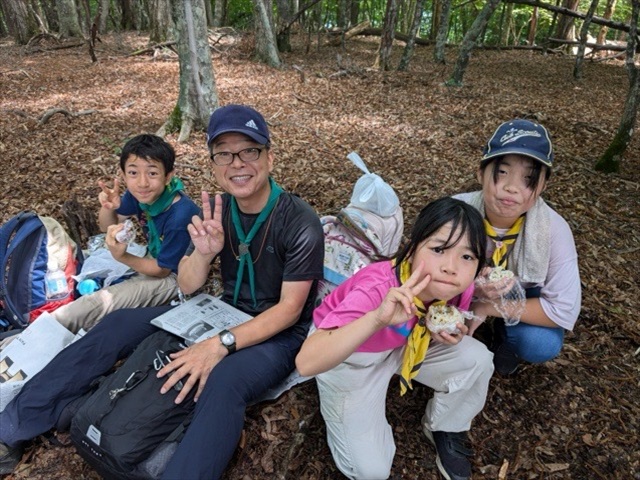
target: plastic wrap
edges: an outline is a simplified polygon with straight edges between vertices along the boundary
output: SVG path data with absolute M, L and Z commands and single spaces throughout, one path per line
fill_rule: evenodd
M 477 301 L 489 303 L 495 308 L 503 319 L 506 326 L 513 326 L 520 322 L 521 317 L 526 308 L 526 294 L 517 277 L 512 272 L 501 267 L 493 267 L 486 275 L 480 276 L 475 280 L 476 288 L 476 297 Z

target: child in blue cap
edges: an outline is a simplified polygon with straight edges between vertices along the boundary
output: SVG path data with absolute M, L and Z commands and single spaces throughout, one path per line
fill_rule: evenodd
M 483 190 L 455 196 L 477 208 L 484 218 L 487 241 L 488 268 L 483 272 L 486 280 L 493 268 L 513 272 L 513 279 L 501 282 L 479 281 L 476 290 L 478 300 L 471 307 L 476 315 L 495 317 L 493 347 L 495 371 L 504 376 L 514 374 L 521 361 L 540 363 L 552 359 L 558 355 L 563 344 L 565 330 L 572 330 L 579 315 L 581 303 L 581 289 L 576 248 L 572 233 L 566 221 L 542 199 L 541 195 L 547 186 L 554 160 L 553 147 L 548 131 L 544 126 L 528 120 L 517 119 L 501 124 L 486 144 L 477 175 Z M 506 289 L 512 288 L 514 282 L 519 282 L 527 297 L 520 302 L 515 325 L 507 326 L 514 319 L 503 320 L 505 308 L 508 314 L 509 302 L 500 302 Z M 470 327 L 471 335 L 477 324 Z

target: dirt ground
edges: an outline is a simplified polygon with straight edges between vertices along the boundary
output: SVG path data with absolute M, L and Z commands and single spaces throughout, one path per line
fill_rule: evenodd
M 216 46 L 213 57 L 220 104 L 247 103 L 262 111 L 271 125 L 277 160 L 274 176 L 281 185 L 305 198 L 323 216 L 346 205 L 359 172 L 345 157 L 353 150 L 398 191 L 408 226 L 420 207 L 436 197 L 474 188 L 474 173 L 484 142 L 500 122 L 516 117 L 535 119 L 547 125 L 555 140 L 556 166 L 545 198 L 571 224 L 579 251 L 584 303 L 576 330 L 567 334 L 565 346 L 559 358 L 541 365 L 525 365 L 516 378 L 492 378 L 486 408 L 475 420 L 471 433 L 475 455 L 473 463 L 474 479 L 640 479 L 640 418 L 638 296 L 640 247 L 639 222 L 640 143 L 636 137 L 628 149 L 620 175 L 594 173 L 593 165 L 616 131 L 627 90 L 627 76 L 622 62 L 585 62 L 585 78 L 579 83 L 572 78 L 573 62 L 569 56 L 517 51 L 476 51 L 472 57 L 462 89 L 442 86 L 451 71 L 456 51 L 447 51 L 449 62 L 445 67 L 432 62 L 433 49 L 419 46 L 408 73 L 373 71 L 376 38 L 349 40 L 346 50 L 312 44 L 307 53 L 303 38 L 294 39 L 294 52 L 283 56 L 285 66 L 278 71 L 252 61 L 249 37 L 223 47 Z M 170 114 L 178 95 L 178 61 L 172 53 L 126 56 L 147 43 L 146 36 L 122 35 L 105 36 L 97 51 L 99 62 L 93 65 L 85 48 L 51 49 L 52 42 L 27 49 L 0 40 L 0 195 L 0 221 L 26 208 L 61 219 L 60 206 L 73 196 L 85 207 L 97 210 L 97 181 L 117 175 L 117 149 L 133 134 L 156 131 Z M 244 436 L 226 475 L 227 480 L 275 479 L 324 480 L 341 478 L 329 454 L 313 381 L 293 389 L 274 402 L 249 408 Z M 397 448 L 392 477 L 398 479 L 437 479 L 433 450 L 420 431 L 419 422 L 431 390 L 420 386 L 401 399 L 393 383 L 388 393 L 388 418 L 394 429 Z M 70 447 L 58 446 L 40 437 L 28 448 L 20 466 L 8 479 L 94 479 L 100 477 Z M 191 195 L 198 199 L 201 189 L 216 190 L 209 169 L 204 133 L 196 132 L 187 143 L 177 144 L 178 171 Z M 75 116 L 58 113 L 47 119 L 42 116 L 51 108 L 62 108 Z M 402 45 L 395 48 L 397 63 Z

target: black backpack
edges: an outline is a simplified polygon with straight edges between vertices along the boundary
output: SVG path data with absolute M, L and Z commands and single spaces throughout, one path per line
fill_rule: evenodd
M 194 408 L 194 388 L 180 405 L 176 405 L 174 401 L 178 394 L 177 388 L 181 388 L 181 383 L 165 394 L 160 394 L 160 389 L 167 378 L 157 379 L 156 372 L 169 361 L 169 354 L 184 348 L 183 340 L 164 331 L 159 331 L 146 338 L 116 371 L 102 380 L 98 388 L 81 405 L 71 421 L 71 439 L 81 456 L 105 479 L 156 479 L 162 474 L 190 421 Z

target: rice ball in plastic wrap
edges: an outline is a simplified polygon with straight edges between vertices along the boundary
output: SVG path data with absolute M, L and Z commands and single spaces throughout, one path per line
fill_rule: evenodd
M 461 311 L 454 306 L 448 305 L 433 305 L 429 307 L 427 318 L 427 327 L 431 332 L 436 333 L 446 332 L 452 334 L 460 333 L 459 329 L 456 326 L 457 323 L 464 323 L 464 317 Z

